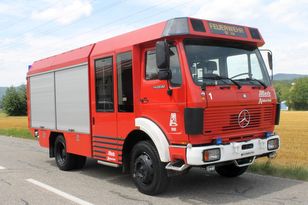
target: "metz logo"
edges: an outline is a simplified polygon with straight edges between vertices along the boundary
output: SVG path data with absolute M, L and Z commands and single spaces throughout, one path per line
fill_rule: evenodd
M 115 157 L 116 156 L 115 152 L 111 151 L 108 151 L 108 156 Z
M 172 132 L 176 132 L 177 130 L 178 123 L 177 122 L 177 117 L 176 113 L 171 113 L 170 116 L 169 126 L 170 126 Z
M 171 127 L 174 126 L 178 126 L 177 121 L 177 117 L 176 113 L 171 113 L 170 116 L 169 126 Z
M 271 95 L 270 91 L 268 91 L 260 90 L 259 93 L 259 100 L 258 104 L 261 104 L 269 102 L 270 104 L 271 100 Z
M 107 157 L 106 160 L 109 161 L 116 162 L 117 161 L 116 154 L 115 152 L 109 150 L 107 153 Z

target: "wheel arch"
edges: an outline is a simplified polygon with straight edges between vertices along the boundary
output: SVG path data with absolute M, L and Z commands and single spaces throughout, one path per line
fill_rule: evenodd
M 55 157 L 54 148 L 55 143 L 56 139 L 59 135 L 63 135 L 64 137 L 63 133 L 59 132 L 51 132 L 49 138 L 49 157 L 51 158 Z
M 135 126 L 148 135 L 151 139 L 156 147 L 157 150 L 159 154 L 160 160 L 163 162 L 168 162 L 170 161 L 169 144 L 167 137 L 160 127 L 154 122 L 147 118 L 141 117 L 135 119 Z
M 123 165 L 124 171 L 128 171 L 129 169 L 129 163 L 130 153 L 134 145 L 141 141 L 146 140 L 151 141 L 154 145 L 158 152 L 161 161 L 164 162 L 169 162 L 170 160 L 169 147 L 169 143 L 165 135 L 159 126 L 155 123 L 149 119 L 145 118 L 136 118 L 135 121 L 135 126 L 139 128 L 129 133 L 124 142 L 123 147 L 122 154 L 123 152 Z

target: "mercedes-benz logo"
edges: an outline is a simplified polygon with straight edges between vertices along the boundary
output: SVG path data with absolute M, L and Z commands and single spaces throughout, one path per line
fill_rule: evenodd
M 250 122 L 250 112 L 249 114 L 248 110 L 245 109 L 241 111 L 238 116 L 238 123 L 241 128 L 244 128 L 248 126 Z

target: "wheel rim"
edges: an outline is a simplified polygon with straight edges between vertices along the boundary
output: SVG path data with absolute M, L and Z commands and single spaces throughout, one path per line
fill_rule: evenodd
M 57 160 L 60 164 L 64 164 L 66 160 L 67 156 L 67 155 L 64 143 L 60 142 L 57 145 L 56 152 Z
M 148 154 L 144 153 L 142 153 L 136 158 L 134 166 L 134 178 L 140 183 L 146 184 L 150 184 L 153 180 L 154 174 L 153 168 L 153 164 L 152 160 Z

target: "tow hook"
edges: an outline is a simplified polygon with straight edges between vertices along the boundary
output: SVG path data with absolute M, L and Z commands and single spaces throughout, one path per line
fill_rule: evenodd
M 268 154 L 268 158 L 271 159 L 272 159 L 276 158 L 277 154 L 276 152 L 271 152 L 273 153 Z
M 211 173 L 215 171 L 215 165 L 208 165 L 210 166 L 206 166 L 205 170 L 206 168 L 206 172 Z

